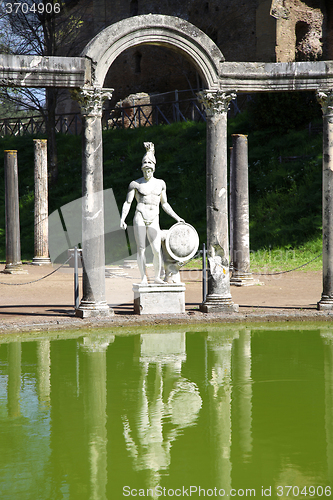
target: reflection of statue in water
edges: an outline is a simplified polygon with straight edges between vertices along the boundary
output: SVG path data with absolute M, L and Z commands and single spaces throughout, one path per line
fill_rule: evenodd
M 124 434 L 127 447 L 134 461 L 134 469 L 149 471 L 150 482 L 149 487 L 155 488 L 159 484 L 161 471 L 167 471 L 170 465 L 171 457 L 171 447 L 181 430 L 194 424 L 200 410 L 202 402 L 199 392 L 195 384 L 182 377 L 175 371 L 173 385 L 165 403 L 163 399 L 163 392 L 167 381 L 163 381 L 162 364 L 156 364 L 155 393 L 153 399 L 149 400 L 147 388 L 148 362 L 143 366 L 144 376 L 141 397 L 141 407 L 138 412 L 136 424 L 136 430 L 132 431 L 127 416 L 123 416 Z M 168 369 L 172 372 L 172 363 L 168 363 Z M 166 429 L 162 428 L 167 422 Z
M 166 473 L 170 466 L 172 444 L 185 428 L 194 425 L 202 405 L 202 400 L 196 384 L 183 377 L 181 373 L 182 362 L 186 360 L 185 341 L 185 334 L 173 332 L 169 334 L 157 334 L 141 335 L 141 377 L 140 398 L 135 417 L 135 423 L 131 426 L 127 415 L 123 415 L 124 433 L 127 449 L 132 457 L 135 471 L 149 471 L 148 487 L 154 489 L 159 485 L 161 473 Z M 153 393 L 148 386 L 148 371 L 155 373 Z
M 132 202 L 135 196 L 137 203 L 136 210 L 133 222 L 135 239 L 137 244 L 137 254 L 138 266 L 141 274 L 142 284 L 147 284 L 145 250 L 147 236 L 153 252 L 153 261 L 154 267 L 155 283 L 164 283 L 160 277 L 162 264 L 161 249 L 161 232 L 159 224 L 159 207 L 160 203 L 165 212 L 179 222 L 185 222 L 174 211 L 167 201 L 166 189 L 166 185 L 164 181 L 154 177 L 156 161 L 154 153 L 154 144 L 150 142 L 145 142 L 146 153 L 143 158 L 141 168 L 143 173 L 143 177 L 131 182 L 128 189 L 127 197 L 122 209 L 120 227 L 126 229 L 127 225 L 125 221 L 130 209 Z

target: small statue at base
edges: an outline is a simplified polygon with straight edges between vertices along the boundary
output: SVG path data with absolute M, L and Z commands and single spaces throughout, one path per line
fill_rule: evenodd
M 185 222 L 174 211 L 167 201 L 166 189 L 166 185 L 163 180 L 154 178 L 154 174 L 156 162 L 155 155 L 154 144 L 150 142 L 145 142 L 146 153 L 143 157 L 142 166 L 143 177 L 131 182 L 128 189 L 126 200 L 123 206 L 120 223 L 120 227 L 125 230 L 127 227 L 125 220 L 129 212 L 134 196 L 137 202 L 135 215 L 133 220 L 134 234 L 137 246 L 137 259 L 141 277 L 141 284 L 148 284 L 146 273 L 146 260 L 145 256 L 146 236 L 147 236 L 153 252 L 154 278 L 154 283 L 165 283 L 161 278 L 162 259 L 161 252 L 161 232 L 159 224 L 159 208 L 160 204 L 165 212 L 172 217 L 178 222 Z

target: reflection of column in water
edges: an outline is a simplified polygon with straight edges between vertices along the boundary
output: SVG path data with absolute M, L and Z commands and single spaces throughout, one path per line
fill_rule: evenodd
M 38 388 L 38 393 L 39 401 L 45 404 L 49 404 L 50 400 L 50 392 L 51 388 L 50 381 L 50 368 L 51 364 L 50 353 L 50 340 L 42 340 L 37 342 L 37 358 L 38 376 L 37 380 Z
M 10 418 L 18 417 L 20 414 L 20 400 L 21 378 L 21 342 L 13 342 L 8 345 L 8 414 Z
M 135 421 L 136 432 L 125 414 L 123 417 L 124 427 L 124 435 L 127 448 L 133 459 L 135 470 L 148 470 L 148 488 L 154 489 L 159 484 L 161 471 L 165 471 L 169 468 L 171 459 L 171 446 L 181 429 L 194 424 L 200 410 L 202 401 L 196 386 L 180 375 L 182 364 L 186 359 L 185 333 L 171 332 L 167 334 L 144 334 L 140 336 L 141 343 L 140 358 L 142 378 L 141 377 L 140 399 Z M 155 370 L 154 386 L 150 391 L 150 373 Z M 165 421 L 168 421 L 168 431 L 163 428 Z
M 218 337 L 208 336 L 207 341 L 209 351 L 213 353 L 213 361 L 211 370 L 210 381 L 211 386 L 210 395 L 210 402 L 211 408 L 210 413 L 212 417 L 211 431 L 211 435 L 214 446 L 213 460 L 216 474 L 216 486 L 223 489 L 227 492 L 231 487 L 231 471 L 232 465 L 230 460 L 231 444 L 231 393 L 232 389 L 231 372 L 231 361 L 233 342 L 233 338 L 227 337 Z
M 323 338 L 324 346 L 324 363 L 325 385 L 325 421 L 326 435 L 327 457 L 328 478 L 331 483 L 333 480 L 333 334 L 328 332 L 321 332 L 321 337 Z
M 90 479 L 91 489 L 90 500 L 106 500 L 107 468 L 107 459 L 106 402 L 107 398 L 106 379 L 106 351 L 110 342 L 113 342 L 114 337 L 110 336 L 106 339 L 85 337 L 81 346 L 84 353 L 84 363 L 85 367 L 84 374 L 85 379 L 82 389 L 84 391 L 85 413 L 87 425 L 90 467 Z
M 233 407 L 235 419 L 237 419 L 239 430 L 239 445 L 244 461 L 248 461 L 252 452 L 252 390 L 251 367 L 251 331 L 246 329 L 239 332 L 239 338 L 237 342 L 237 349 L 233 367 Z

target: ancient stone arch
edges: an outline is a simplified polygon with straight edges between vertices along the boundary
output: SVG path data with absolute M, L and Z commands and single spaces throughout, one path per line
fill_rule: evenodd
M 83 198 L 87 200 L 83 208 L 83 244 L 83 257 L 85 264 L 83 286 L 83 298 L 77 311 L 78 315 L 85 316 L 108 313 L 108 309 L 104 299 L 104 257 L 102 236 L 104 229 L 102 197 L 103 183 L 101 116 L 103 98 L 110 98 L 111 90 L 102 88 L 107 73 L 114 60 L 126 49 L 143 45 L 160 45 L 182 53 L 197 69 L 207 90 L 201 99 L 207 110 L 208 121 L 207 134 L 209 144 L 207 156 L 210 160 L 208 170 L 212 172 L 212 182 L 208 196 L 208 209 L 210 247 L 215 255 L 209 255 L 217 264 L 217 278 L 211 279 L 210 296 L 215 295 L 211 307 L 233 308 L 230 291 L 228 264 L 228 223 L 224 224 L 222 232 L 217 221 L 219 215 L 227 213 L 227 183 L 226 168 L 221 168 L 221 175 L 217 174 L 221 157 L 226 157 L 226 116 L 228 105 L 233 95 L 219 92 L 221 67 L 224 61 L 223 54 L 211 39 L 199 29 L 183 19 L 162 15 L 148 14 L 123 20 L 102 30 L 85 48 L 81 55 L 91 62 L 91 73 L 85 85 L 76 96 L 80 104 L 83 117 L 83 136 L 85 152 L 83 156 Z M 210 195 L 217 190 L 220 194 L 217 198 Z M 221 217 L 221 221 L 225 222 L 225 217 Z M 98 244 L 91 245 L 91 240 Z
M 2 85 L 12 86 L 72 88 L 81 108 L 83 128 L 82 139 L 82 179 L 83 191 L 82 222 L 84 270 L 83 275 L 83 297 L 76 313 L 82 317 L 111 313 L 105 299 L 104 225 L 102 134 L 101 120 L 103 100 L 112 97 L 112 89 L 103 89 L 104 78 L 111 64 L 120 53 L 128 48 L 145 44 L 163 45 L 179 51 L 191 60 L 201 74 L 206 87 L 198 96 L 206 110 L 207 124 L 207 149 L 206 153 L 207 183 L 207 248 L 210 265 L 209 272 L 208 295 L 202 309 L 206 311 L 225 311 L 238 309 L 231 300 L 229 277 L 228 211 L 227 194 L 227 113 L 229 104 L 238 92 L 264 92 L 306 90 L 316 90 L 323 112 L 324 137 L 323 148 L 323 291 L 318 309 L 333 309 L 333 87 L 333 61 L 286 63 L 253 63 L 225 62 L 221 52 L 211 39 L 197 28 L 184 20 L 162 15 L 145 15 L 123 20 L 103 30 L 86 46 L 81 57 L 71 58 L 10 55 L 0 54 L 0 81 Z
M 126 49 L 141 45 L 160 45 L 179 52 L 193 63 L 202 77 L 208 89 L 219 89 L 219 77 L 221 64 L 224 60 L 223 54 L 214 42 L 204 33 L 199 29 L 183 19 L 164 15 L 148 14 L 122 20 L 104 29 L 91 40 L 82 52 L 82 56 L 89 58 L 92 62 L 93 72 L 91 85 L 102 87 L 108 70 L 116 58 Z

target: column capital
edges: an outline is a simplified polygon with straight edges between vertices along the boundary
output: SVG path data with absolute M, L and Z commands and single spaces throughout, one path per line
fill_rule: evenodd
M 102 110 L 103 102 L 107 99 L 111 99 L 112 95 L 113 89 L 108 89 L 96 87 L 85 87 L 73 90 L 71 93 L 72 98 L 78 102 L 80 106 L 82 115 L 95 116 L 102 117 Z
M 332 115 L 333 113 L 333 89 L 328 91 L 323 91 L 317 90 L 316 95 L 318 101 L 321 106 L 323 114 L 326 115 Z
M 197 93 L 199 102 L 203 104 L 205 108 L 207 117 L 212 115 L 226 113 L 228 110 L 230 102 L 237 97 L 236 92 L 228 92 L 217 90 L 205 90 Z

